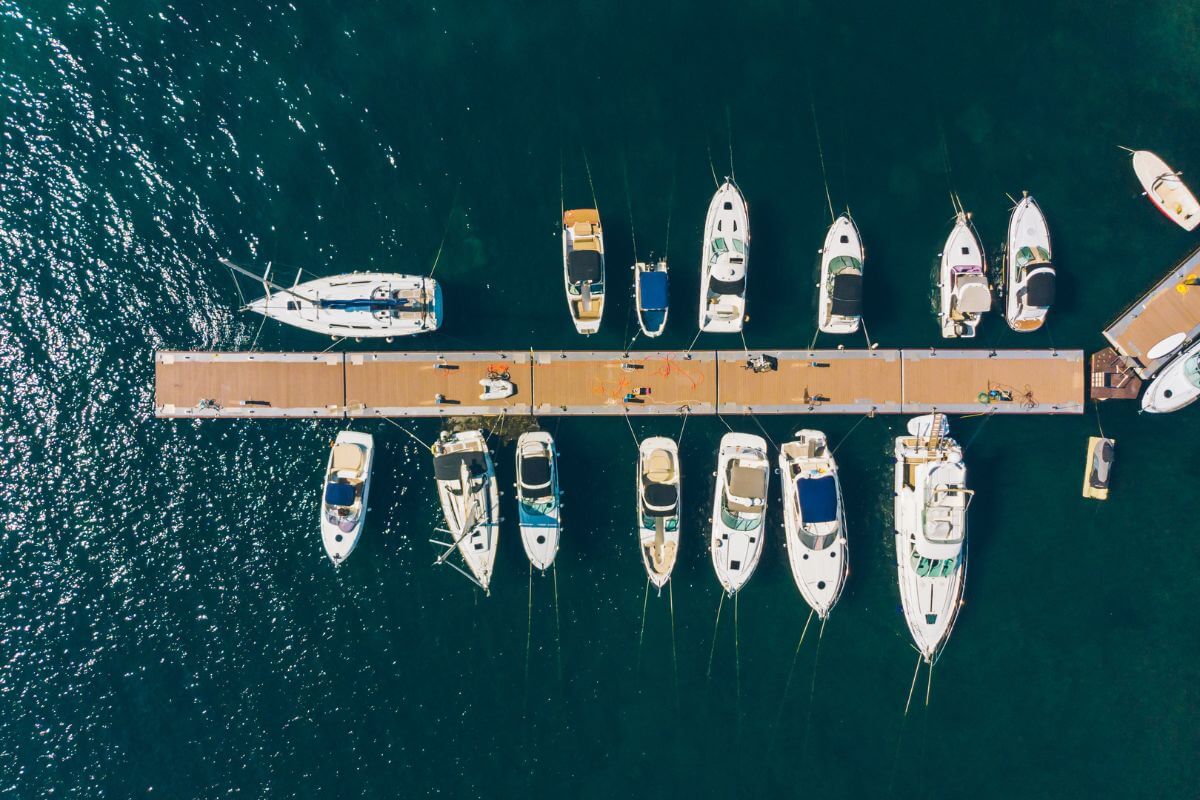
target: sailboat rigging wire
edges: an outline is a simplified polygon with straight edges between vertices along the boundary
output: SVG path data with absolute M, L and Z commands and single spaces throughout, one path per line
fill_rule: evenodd
M 432 277 L 439 263 L 449 231 L 450 225 L 453 219 L 457 204 L 458 193 L 461 186 L 461 179 L 456 186 L 455 191 L 441 241 L 429 273 L 427 277 Z
M 710 656 L 707 669 L 706 678 L 711 678 L 712 665 L 715 652 L 717 638 L 717 634 L 719 627 L 719 621 L 726 593 L 722 587 L 720 595 L 719 603 L 714 624 L 714 629 L 712 646 L 710 650 Z
M 815 134 L 827 203 L 831 216 L 831 222 L 837 221 L 833 206 L 829 187 L 825 162 L 815 103 L 815 98 L 812 94 L 810 83 L 810 101 L 814 130 Z

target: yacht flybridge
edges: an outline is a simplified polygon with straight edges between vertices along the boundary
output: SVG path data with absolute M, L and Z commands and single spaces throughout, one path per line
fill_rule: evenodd
M 942 336 L 946 338 L 974 338 L 982 314 L 991 308 L 991 294 L 984 270 L 984 251 L 966 213 L 959 208 L 956 215 L 956 221 L 940 256 L 939 283 L 940 302 L 938 315 Z
M 587 335 L 593 334 L 599 331 L 604 308 L 605 276 L 605 254 L 603 236 L 598 209 L 572 209 L 564 212 L 562 234 L 565 290 L 570 313 L 577 332 Z
M 324 479 L 320 518 L 322 538 L 327 555 L 335 565 L 341 564 L 355 548 L 361 535 L 365 522 L 374 448 L 373 437 L 369 434 L 351 431 L 341 431 L 331 447 Z
M 966 488 L 966 469 L 961 448 L 949 435 L 949 427 L 944 415 L 936 414 L 914 418 L 908 422 L 907 434 L 895 439 L 894 516 L 898 580 L 904 614 L 916 647 L 928 664 L 933 662 L 950 634 L 959 611 L 965 582 L 967 547 L 967 511 L 973 492 Z
M 722 587 L 730 597 L 737 593 L 750 578 L 761 557 L 765 532 L 764 520 L 767 506 L 770 465 L 767 459 L 766 441 L 760 436 L 731 432 L 722 437 L 719 450 L 713 506 L 710 550 L 715 572 Z
M 531 431 L 520 435 L 516 447 L 516 488 L 522 544 L 532 566 L 543 572 L 552 565 L 559 547 L 560 531 L 560 504 L 556 449 L 551 434 L 543 431 Z
M 496 556 L 499 525 L 498 490 L 494 466 L 483 435 L 478 429 L 456 433 L 444 432 L 432 448 L 436 483 L 450 541 L 439 563 L 457 548 L 469 572 L 463 573 L 488 593 Z
M 1157 155 L 1149 151 L 1140 150 L 1131 152 L 1134 171 L 1152 203 L 1169 219 L 1188 231 L 1194 230 L 1200 223 L 1200 205 L 1194 195 L 1182 180 L 1181 174 L 1174 171 Z
M 648 578 L 659 591 L 668 582 L 676 562 L 680 538 L 680 471 L 678 447 L 672 439 L 665 437 L 651 437 L 642 441 L 639 446 L 637 489 L 637 524 L 639 547 Z
M 1005 252 L 1005 317 L 1010 329 L 1021 332 L 1034 331 L 1041 327 L 1055 298 L 1056 272 L 1051 260 L 1051 248 L 1048 228 L 1045 217 L 1035 200 L 1026 193 L 1013 209 L 1010 217 Z
M 442 320 L 442 296 L 439 284 L 430 277 L 374 272 L 350 273 L 300 282 L 299 278 L 290 288 L 269 280 L 270 269 L 260 277 L 224 258 L 220 262 L 232 270 L 261 282 L 266 293 L 263 297 L 245 304 L 244 309 L 311 332 L 337 337 L 378 338 L 412 335 L 438 330 Z
M 786 545 L 793 578 L 802 596 L 821 620 L 825 620 L 841 594 L 848 572 L 848 554 L 844 510 L 837 468 L 824 433 L 813 430 L 802 430 L 795 433 L 796 439 L 781 446 L 779 458 L 782 483 Z
M 743 325 L 746 307 L 747 270 L 750 238 L 748 207 L 737 185 L 727 179 L 713 196 L 707 213 L 702 251 L 699 322 L 700 329 L 707 332 L 741 332 Z
M 862 313 L 862 292 L 865 255 L 858 229 L 849 214 L 842 214 L 832 225 L 827 233 L 821 253 L 821 262 L 818 305 L 818 329 L 823 332 L 837 334 L 854 333 L 860 328 Z

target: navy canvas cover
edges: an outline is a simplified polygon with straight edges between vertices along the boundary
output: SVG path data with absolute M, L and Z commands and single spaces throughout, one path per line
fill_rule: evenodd
M 803 519 L 806 524 L 835 521 L 837 517 L 837 494 L 834 476 L 829 475 L 816 478 L 800 478 L 797 482 L 798 497 Z
M 349 506 L 353 505 L 356 493 L 355 489 L 352 485 L 344 483 L 332 482 L 327 484 L 325 494 L 325 500 L 327 504 L 337 506 Z
M 668 300 L 668 275 L 664 272 L 640 272 L 639 277 L 641 293 L 641 309 L 646 310 L 659 310 L 667 308 Z

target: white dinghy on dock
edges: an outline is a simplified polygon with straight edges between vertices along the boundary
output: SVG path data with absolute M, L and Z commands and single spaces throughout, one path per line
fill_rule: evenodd
M 740 332 L 743 326 L 746 308 L 747 273 L 750 237 L 748 207 L 737 185 L 727 179 L 712 197 L 706 218 L 702 251 L 699 322 L 700 329 L 707 332 Z

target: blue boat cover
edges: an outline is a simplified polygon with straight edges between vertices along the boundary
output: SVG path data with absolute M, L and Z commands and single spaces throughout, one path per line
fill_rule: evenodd
M 337 506 L 349 506 L 353 505 L 355 498 L 355 488 L 349 484 L 332 482 L 327 484 L 325 494 L 325 500 L 327 504 Z
M 365 311 L 372 312 L 402 309 L 409 306 L 408 300 L 400 298 L 363 298 L 359 299 L 322 299 L 318 301 L 318 307 L 323 309 L 349 311 Z
M 798 497 L 803 519 L 806 524 L 835 521 L 837 517 L 837 496 L 835 480 L 832 474 L 818 478 L 800 478 L 797 482 Z
M 638 272 L 641 292 L 641 310 L 657 310 L 666 309 L 668 305 L 668 275 L 664 272 Z

